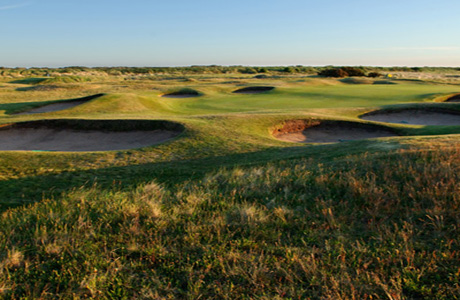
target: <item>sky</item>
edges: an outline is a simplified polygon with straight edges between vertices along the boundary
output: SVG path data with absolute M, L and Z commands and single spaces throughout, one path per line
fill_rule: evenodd
M 120 66 L 249 65 L 259 66 L 288 65 L 322 66 L 327 65 L 410 66 L 445 66 L 460 67 L 460 1 L 456 0 L 346 0 L 123 0 L 0 0 L 0 67 Z

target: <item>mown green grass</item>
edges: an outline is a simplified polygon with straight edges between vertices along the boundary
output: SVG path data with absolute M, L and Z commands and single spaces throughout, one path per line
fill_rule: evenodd
M 85 75 L 83 80 L 5 80 L 0 90 L 0 123 L 49 119 L 158 119 L 180 122 L 187 130 L 178 138 L 157 146 L 123 151 L 76 153 L 42 152 L 0 152 L 0 296 L 4 298 L 43 299 L 71 298 L 131 299 L 457 299 L 459 292 L 460 269 L 458 244 L 460 151 L 459 126 L 422 126 L 387 124 L 402 136 L 324 145 L 299 145 L 278 141 L 270 134 L 273 129 L 290 119 L 333 119 L 370 123 L 357 118 L 360 114 L 383 107 L 387 109 L 416 105 L 458 108 L 458 104 L 433 103 L 438 98 L 458 91 L 457 86 L 399 81 L 393 85 L 345 84 L 336 80 L 302 77 L 255 79 L 239 75 L 198 75 L 191 80 L 165 76 L 138 80 L 115 76 L 104 78 Z M 106 95 L 69 110 L 31 115 L 11 114 L 35 106 L 99 93 Z M 276 90 L 258 95 L 234 95 L 231 91 L 246 85 L 274 85 Z M 181 99 L 160 98 L 161 93 L 188 87 L 202 93 L 202 97 Z M 48 85 L 58 86 L 51 90 L 16 90 L 32 85 Z

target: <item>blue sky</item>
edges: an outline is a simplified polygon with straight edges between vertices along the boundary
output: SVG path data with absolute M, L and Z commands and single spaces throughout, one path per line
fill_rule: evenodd
M 224 65 L 321 65 L 430 66 L 460 66 L 460 17 L 460 0 L 389 0 L 385 1 L 353 0 L 235 0 L 231 1 L 211 0 L 149 0 L 90 0 L 0 0 L 0 66 L 17 67 L 45 66 L 54 67 L 77 65 L 84 66 L 176 66 L 216 64 Z

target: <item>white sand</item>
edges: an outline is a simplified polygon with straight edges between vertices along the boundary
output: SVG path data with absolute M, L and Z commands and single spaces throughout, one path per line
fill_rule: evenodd
M 54 151 L 97 151 L 120 150 L 138 148 L 157 144 L 168 140 L 178 135 L 178 132 L 165 130 L 141 131 L 132 131 L 128 132 L 85 130 L 87 131 L 80 130 L 36 128 L 12 128 L 0 130 L 0 150 L 31 150 Z
M 419 110 L 403 110 L 405 111 L 393 112 L 384 112 L 362 116 L 361 119 L 381 122 L 394 123 L 406 124 L 419 125 L 460 125 L 460 114 L 446 113 L 442 112 L 438 112 Z
M 282 133 L 275 135 L 276 138 L 284 141 L 300 143 L 331 143 L 372 138 L 396 136 L 397 135 L 388 131 L 377 129 L 370 129 L 347 127 L 347 125 L 342 126 L 339 125 L 335 126 L 327 126 L 329 127 L 315 126 L 300 132 Z
M 72 108 L 85 103 L 89 101 L 87 100 L 82 100 L 80 101 L 71 101 L 60 103 L 51 104 L 36 108 L 16 114 L 18 115 L 22 115 L 31 114 L 42 113 L 58 111 L 67 109 Z

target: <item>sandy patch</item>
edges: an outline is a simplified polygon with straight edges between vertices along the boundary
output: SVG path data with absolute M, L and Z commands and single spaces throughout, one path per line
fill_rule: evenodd
M 16 114 L 18 115 L 23 115 L 40 113 L 53 112 L 68 109 L 85 103 L 88 101 L 69 101 L 65 103 L 59 103 L 47 105 L 19 113 Z
M 283 141 L 299 143 L 331 143 L 342 142 L 372 138 L 398 136 L 392 131 L 383 127 L 371 126 L 364 124 L 341 121 L 326 121 L 322 122 L 316 121 L 294 120 L 292 121 L 288 121 L 283 128 L 279 129 L 272 134 L 277 138 Z
M 29 128 L 12 128 L 14 129 L 0 131 L 0 150 L 4 151 L 15 150 L 31 150 L 54 151 L 96 151 L 123 150 L 143 147 L 157 144 L 168 140 L 178 135 L 177 132 L 164 130 L 121 132 L 82 131 L 74 130 L 67 130 L 49 129 L 41 128 L 37 129 Z
M 59 151 L 97 151 L 120 150 L 139 148 L 158 144 L 166 141 L 179 135 L 183 129 L 182 125 L 176 123 L 164 121 L 128 121 L 102 120 L 104 121 L 92 120 L 45 120 L 41 121 L 29 122 L 3 125 L 0 126 L 0 151 L 22 150 Z M 115 130 L 115 125 L 122 129 Z
M 363 115 L 359 118 L 367 120 L 390 123 L 408 124 L 417 125 L 460 125 L 460 114 L 446 112 L 440 111 L 434 111 L 414 109 L 410 110 L 394 111 L 378 111 Z
M 254 86 L 252 87 L 247 87 L 243 88 L 233 91 L 233 93 L 242 94 L 256 94 L 270 91 L 274 89 L 274 87 L 272 86 Z
M 63 101 L 58 103 L 51 104 L 36 108 L 28 110 L 23 112 L 17 113 L 17 115 L 23 115 L 40 113 L 53 112 L 72 108 L 80 105 L 102 96 L 104 95 L 102 94 L 96 94 L 98 95 L 94 95 L 76 99 L 74 100 Z

